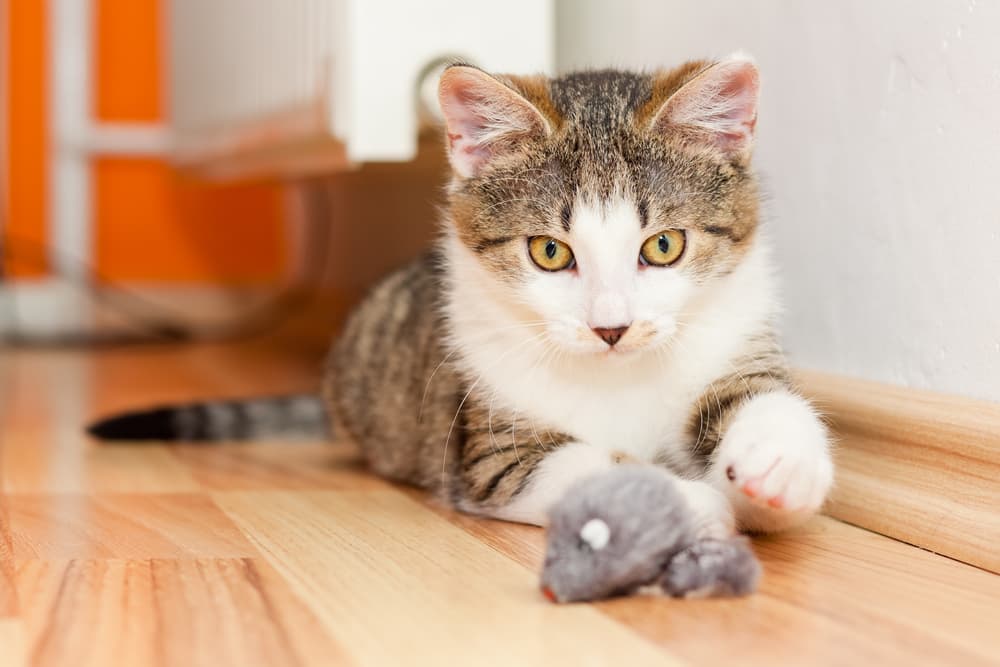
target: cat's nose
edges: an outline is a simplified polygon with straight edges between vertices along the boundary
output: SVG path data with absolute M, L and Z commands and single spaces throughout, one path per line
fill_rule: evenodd
M 610 346 L 614 346 L 622 338 L 629 328 L 628 324 L 623 326 L 613 327 L 592 327 L 592 331 L 605 342 Z

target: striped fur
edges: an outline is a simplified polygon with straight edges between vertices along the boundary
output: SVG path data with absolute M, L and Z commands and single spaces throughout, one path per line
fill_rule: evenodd
M 791 387 L 791 381 L 782 352 L 774 339 L 769 335 L 752 340 L 749 348 L 754 351 L 733 362 L 734 371 L 712 382 L 697 400 L 688 427 L 688 436 L 692 443 L 693 450 L 702 461 L 708 462 L 712 454 L 720 444 L 730 422 L 744 404 L 755 396 L 786 390 Z
M 442 312 L 443 259 L 435 250 L 380 283 L 349 320 L 347 327 L 335 344 L 330 357 L 324 390 L 334 421 L 359 443 L 371 467 L 383 476 L 439 491 L 448 501 L 467 510 L 488 513 L 504 507 L 523 489 L 536 465 L 550 451 L 565 443 L 568 437 L 492 405 L 489 395 L 470 385 L 456 366 L 456 355 L 446 339 L 447 321 Z

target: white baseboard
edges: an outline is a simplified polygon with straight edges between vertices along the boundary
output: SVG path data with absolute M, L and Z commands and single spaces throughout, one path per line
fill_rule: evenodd
M 189 322 L 219 322 L 230 316 L 237 316 L 262 301 L 273 297 L 276 289 L 262 287 L 234 288 L 200 285 L 177 286 L 151 285 L 146 284 L 91 288 L 51 278 L 21 281 L 0 285 L 0 336 L 49 337 L 64 334 L 98 334 L 114 332 L 135 333 L 145 330 L 141 321 L 183 325 Z
M 838 519 L 913 544 L 996 573 L 1000 573 L 1000 514 L 1000 484 L 1000 404 L 906 388 L 812 371 L 798 371 L 799 386 L 825 414 L 839 440 L 835 455 L 837 480 L 826 513 Z
M 64 331 L 86 329 L 93 325 L 93 300 L 77 287 L 65 282 L 48 279 L 32 280 L 28 279 L 0 286 L 0 335 L 7 336 L 16 334 L 25 336 L 48 335 Z

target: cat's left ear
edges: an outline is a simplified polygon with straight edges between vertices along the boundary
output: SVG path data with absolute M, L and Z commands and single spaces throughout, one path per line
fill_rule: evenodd
M 757 115 L 759 91 L 759 72 L 751 58 L 738 53 L 723 61 L 710 65 L 695 76 L 669 97 L 653 117 L 651 127 L 654 131 L 667 132 L 680 130 L 690 135 L 693 139 L 715 147 L 732 160 L 748 160 L 751 154 Z
M 496 158 L 513 153 L 525 146 L 528 141 L 543 139 L 550 131 L 549 123 L 537 108 L 522 95 L 500 80 L 474 67 L 455 64 L 444 71 L 439 84 L 439 101 L 445 119 L 449 158 L 456 173 L 462 177 L 475 177 Z

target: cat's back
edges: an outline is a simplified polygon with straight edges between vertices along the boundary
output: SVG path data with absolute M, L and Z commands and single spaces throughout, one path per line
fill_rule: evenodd
M 335 429 L 358 443 L 372 467 L 382 475 L 430 487 L 439 481 L 442 461 L 441 444 L 447 440 L 451 417 L 457 409 L 458 380 L 445 360 L 444 329 L 441 312 L 443 270 L 438 250 L 430 250 L 409 264 L 384 278 L 354 310 L 333 346 L 324 378 L 324 396 L 333 418 Z

